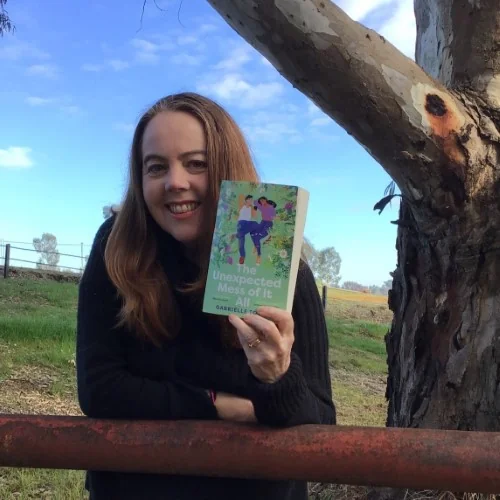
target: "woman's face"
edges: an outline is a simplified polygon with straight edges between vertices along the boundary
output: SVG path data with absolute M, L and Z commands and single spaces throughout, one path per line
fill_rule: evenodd
M 146 205 L 151 215 L 161 228 L 172 235 L 176 240 L 188 246 L 195 244 L 203 234 L 204 204 L 207 200 L 209 187 L 206 157 L 206 140 L 203 128 L 200 122 L 188 113 L 176 111 L 159 112 L 149 123 L 144 132 L 142 144 L 142 156 L 143 194 Z

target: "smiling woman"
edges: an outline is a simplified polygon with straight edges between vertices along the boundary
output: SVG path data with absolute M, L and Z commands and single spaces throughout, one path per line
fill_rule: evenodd
M 145 129 L 142 148 L 143 158 L 143 185 L 144 199 L 149 212 L 161 228 L 172 235 L 176 240 L 189 247 L 195 245 L 202 231 L 204 219 L 209 216 L 209 212 L 203 212 L 203 202 L 208 196 L 209 183 L 206 156 L 206 140 L 201 122 L 184 111 L 168 111 L 156 115 Z M 210 220 L 205 220 L 205 226 L 210 223 Z
M 221 180 L 258 182 L 258 177 L 242 133 L 230 116 L 214 102 L 198 94 L 186 93 L 162 98 L 142 116 L 135 130 L 130 159 L 129 184 L 120 210 L 103 224 L 97 233 L 79 289 L 77 333 L 77 375 L 79 403 L 84 414 L 95 418 L 224 420 L 283 427 L 304 424 L 334 424 L 336 420 L 328 364 L 328 344 L 324 313 L 314 278 L 305 261 L 299 269 L 292 313 L 270 307 L 258 309 L 257 314 L 241 318 L 208 315 L 202 312 L 201 303 L 207 276 L 210 246 Z M 118 498 L 127 499 L 257 499 L 306 500 L 306 482 L 172 476 L 91 471 L 86 476 L 91 500 Z

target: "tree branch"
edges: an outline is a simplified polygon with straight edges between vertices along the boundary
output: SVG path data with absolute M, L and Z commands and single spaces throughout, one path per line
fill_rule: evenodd
M 9 32 L 14 33 L 16 29 L 11 21 L 7 11 L 6 12 L 5 6 L 8 0 L 0 0 L 0 36 L 3 37 L 5 33 Z
M 378 34 L 353 21 L 339 8 L 328 0 L 207 0 L 226 21 L 248 42 L 267 58 L 281 74 L 354 137 L 388 172 L 408 199 L 418 201 L 430 195 L 443 183 L 443 179 L 463 178 L 466 161 L 457 137 L 472 121 L 464 106 L 455 95 L 429 76 L 418 66 Z

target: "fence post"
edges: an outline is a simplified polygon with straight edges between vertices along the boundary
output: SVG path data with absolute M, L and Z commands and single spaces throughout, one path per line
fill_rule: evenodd
M 6 244 L 5 251 L 4 270 L 3 268 L 4 279 L 8 278 L 10 259 L 10 244 Z
M 324 310 L 326 309 L 327 301 L 327 286 L 325 285 L 323 285 L 322 292 L 322 301 Z

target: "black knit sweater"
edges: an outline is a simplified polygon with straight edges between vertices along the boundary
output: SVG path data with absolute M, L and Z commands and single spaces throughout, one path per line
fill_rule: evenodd
M 125 329 L 115 327 L 121 303 L 104 265 L 104 250 L 114 219 L 107 219 L 97 233 L 79 289 L 77 333 L 77 374 L 79 403 L 83 412 L 92 418 L 217 420 L 217 412 L 205 389 L 230 393 L 252 400 L 259 423 L 283 427 L 307 424 L 336 424 L 336 415 L 332 397 L 328 363 L 328 344 L 323 309 L 311 270 L 304 264 L 299 271 L 292 314 L 295 322 L 295 338 L 289 370 L 276 384 L 262 384 L 251 374 L 243 350 L 225 348 L 202 311 L 194 309 L 185 296 L 175 294 L 182 317 L 181 333 L 173 340 L 164 342 L 161 348 L 138 338 Z M 89 471 L 86 484 L 92 500 L 132 499 L 199 500 L 239 499 L 244 500 L 303 500 L 307 498 L 306 483 L 298 481 L 274 481 Z M 159 260 L 171 282 L 178 284 L 189 265 L 183 258 L 178 245 L 170 236 L 157 228 Z

